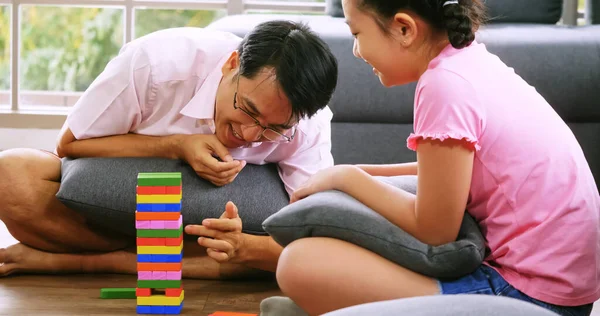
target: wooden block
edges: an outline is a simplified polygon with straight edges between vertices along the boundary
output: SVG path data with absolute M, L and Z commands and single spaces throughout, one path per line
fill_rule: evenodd
M 101 298 L 106 299 L 128 299 L 135 298 L 136 296 L 136 289 L 134 288 L 102 288 L 101 291 Z
M 177 263 L 182 262 L 183 254 L 181 253 L 179 254 L 174 254 L 176 255 L 168 254 L 138 254 L 137 257 L 137 262 L 146 263 Z
M 182 271 L 166 271 L 165 279 L 168 280 L 181 280 L 182 278 Z
M 166 186 L 165 189 L 165 194 L 182 194 L 182 186 Z
M 181 243 L 183 240 L 183 235 L 180 236 L 176 238 L 165 238 L 165 245 L 168 246 L 175 246 L 181 244 Z
M 149 238 L 140 237 L 136 238 L 136 245 L 139 246 L 166 246 L 166 239 L 168 239 L 163 237 L 155 238 Z M 172 238 L 168 238 L 171 239 L 172 241 Z M 183 237 L 184 236 L 180 237 L 183 238 Z
M 154 203 L 146 204 L 144 203 L 140 203 L 136 205 L 136 210 L 140 212 L 180 212 L 181 210 L 181 203 L 170 203 L 162 204 Z
M 137 271 L 178 271 L 182 270 L 182 264 L 181 262 L 177 263 L 154 263 L 138 262 L 137 265 Z M 162 288 L 160 287 L 155 287 L 158 288 Z
M 152 276 L 151 276 L 153 280 L 167 280 L 167 272 L 169 271 L 153 271 L 151 272 Z M 181 278 L 177 279 L 174 280 L 181 280 Z
M 182 224 L 182 217 L 181 215 L 177 221 L 163 221 L 164 229 L 178 229 Z
M 166 191 L 167 186 L 137 186 L 136 189 L 136 194 L 139 195 L 150 195 L 167 194 Z
M 151 271 L 138 271 L 138 280 L 153 280 L 153 272 Z
M 154 254 L 158 255 L 163 254 L 179 254 L 182 252 L 183 246 L 183 242 L 178 246 L 138 246 L 137 249 L 137 254 L 149 254 L 154 255 Z
M 185 291 L 182 291 L 179 297 L 167 297 L 163 295 L 152 295 L 149 297 L 137 297 L 137 305 L 154 306 L 179 306 L 184 299 Z
M 235 312 L 216 311 L 216 312 L 213 313 L 208 315 L 209 316 L 258 316 L 258 314 L 243 313 Z
M 136 229 L 151 229 L 151 222 L 153 221 L 147 220 L 136 220 Z
M 159 172 L 157 173 L 138 173 L 137 182 L 138 186 L 181 186 L 182 181 L 181 177 L 181 173 L 177 172 Z
M 138 280 L 137 283 L 138 288 L 151 288 L 149 289 L 156 288 L 160 289 L 177 288 L 181 288 L 182 281 L 178 280 Z
M 136 203 L 141 204 L 147 204 L 151 203 L 162 204 L 176 203 L 180 203 L 182 199 L 182 195 L 181 194 L 175 195 L 168 195 L 164 194 L 166 195 L 136 195 Z
M 136 295 L 137 297 L 144 296 L 151 296 L 152 292 L 152 289 L 148 288 L 136 288 Z
M 140 229 L 136 230 L 136 236 L 139 237 L 160 237 L 177 238 L 183 235 L 183 227 L 179 228 L 181 229 L 162 229 L 164 230 L 156 229 Z
M 165 222 L 167 222 L 168 221 L 160 220 L 152 220 L 151 222 L 150 220 L 150 225 L 149 229 L 165 229 Z M 168 228 L 171 229 L 175 229 L 179 227 L 174 227 L 176 228 Z
M 178 220 L 182 213 L 178 212 L 144 212 L 136 211 L 136 220 Z
M 179 297 L 181 294 L 183 290 L 182 286 L 181 288 L 169 288 L 165 289 L 165 293 L 164 295 L 168 297 Z

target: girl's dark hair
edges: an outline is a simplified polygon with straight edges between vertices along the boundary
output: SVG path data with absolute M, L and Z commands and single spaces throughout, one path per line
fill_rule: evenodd
M 389 32 L 387 27 L 395 14 L 401 10 L 408 10 L 413 12 L 418 15 L 426 21 L 433 27 L 438 30 L 447 32 L 449 40 L 453 47 L 458 48 L 463 48 L 471 44 L 475 38 L 475 33 L 484 21 L 485 17 L 485 7 L 481 0 L 460 0 L 456 1 L 438 0 L 356 0 L 360 9 L 366 11 L 372 11 L 376 16 L 379 25 L 385 33 Z

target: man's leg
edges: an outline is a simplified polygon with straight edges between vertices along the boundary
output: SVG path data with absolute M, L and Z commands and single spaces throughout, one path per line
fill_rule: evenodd
M 0 276 L 7 275 L 15 272 L 30 273 L 61 273 L 76 272 L 124 273 L 135 274 L 137 259 L 134 248 L 123 250 L 128 244 L 125 238 L 107 236 L 89 228 L 80 214 L 64 206 L 55 196 L 60 186 L 61 164 L 57 157 L 45 152 L 29 149 L 17 149 L 0 152 L 0 217 L 13 237 L 21 242 L 5 249 L 0 249 Z M 184 276 L 194 278 L 227 278 L 260 275 L 265 273 L 244 266 L 231 264 L 219 264 L 206 255 L 205 249 L 194 242 L 186 243 L 184 263 Z

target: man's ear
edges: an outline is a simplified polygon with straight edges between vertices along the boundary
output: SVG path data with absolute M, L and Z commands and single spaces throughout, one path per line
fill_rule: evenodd
M 222 67 L 222 75 L 226 75 L 232 71 L 236 71 L 239 67 L 239 55 L 237 50 L 234 50 L 230 55 L 229 57 Z

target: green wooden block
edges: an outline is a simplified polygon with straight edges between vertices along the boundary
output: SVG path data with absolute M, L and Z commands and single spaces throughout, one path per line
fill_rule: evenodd
M 177 238 L 181 236 L 183 232 L 183 225 L 178 229 L 137 229 L 136 232 L 136 236 L 139 237 L 143 237 L 158 238 L 162 237 L 171 238 Z
M 136 288 L 102 288 L 101 291 L 101 298 L 106 299 L 135 299 L 136 297 Z
M 161 289 L 180 288 L 181 286 L 181 280 L 138 280 L 137 283 L 138 288 L 146 288 Z
M 138 186 L 181 186 L 181 172 L 158 172 L 156 173 L 138 173 L 137 182 Z

